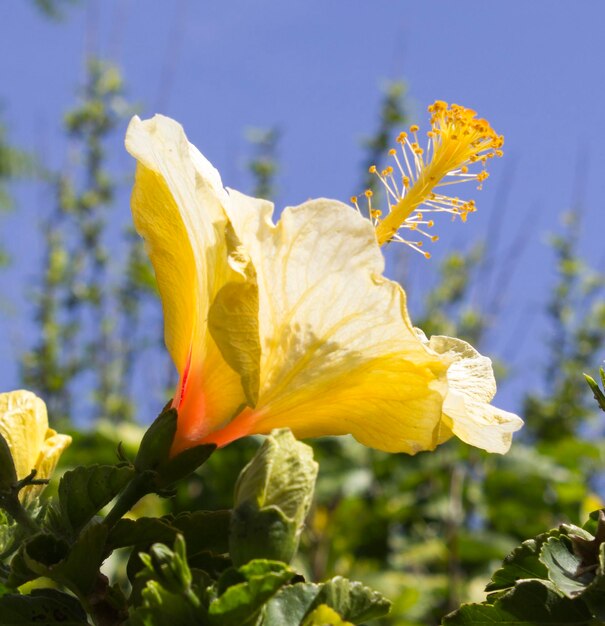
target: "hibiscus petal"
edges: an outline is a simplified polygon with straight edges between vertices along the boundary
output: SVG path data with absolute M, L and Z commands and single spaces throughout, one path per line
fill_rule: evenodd
M 176 403 L 179 408 L 179 447 L 187 447 L 232 416 L 245 399 L 239 376 L 226 362 L 208 331 L 207 323 L 210 306 L 217 294 L 227 283 L 242 279 L 229 264 L 225 231 L 228 222 L 223 207 L 229 200 L 216 170 L 188 141 L 181 126 L 169 118 L 156 116 L 150 120 L 142 121 L 136 117 L 130 122 L 126 139 L 126 148 L 138 161 L 132 204 L 135 227 L 145 240 L 156 275 L 164 312 L 166 344 L 181 377 Z
M 231 201 L 227 209 L 234 228 L 255 269 L 259 293 L 259 330 L 261 349 L 260 387 L 257 409 L 244 412 L 228 429 L 210 435 L 208 440 L 223 443 L 244 431 L 264 433 L 278 427 L 290 427 L 298 437 L 352 434 L 362 443 L 381 450 L 413 452 L 434 448 L 441 439 L 440 424 L 447 363 L 425 347 L 410 324 L 405 305 L 405 294 L 399 285 L 382 277 L 384 264 L 371 224 L 345 205 L 334 201 L 316 200 L 285 210 L 277 226 L 271 223 L 272 205 L 230 190 Z
M 24 479 L 36 466 L 40 449 L 42 448 L 48 428 L 48 423 L 46 407 L 43 401 L 31 392 L 24 390 L 20 390 L 0 394 L 0 433 L 8 443 L 14 461 L 18 479 Z
M 432 336 L 428 345 L 438 353 L 450 357 L 453 361 L 447 372 L 448 391 L 444 402 L 443 411 L 446 423 L 455 435 L 465 442 L 488 451 L 503 454 L 509 450 L 512 440 L 512 433 L 520 429 L 524 422 L 515 414 L 495 408 L 489 404 L 496 392 L 496 383 L 490 359 L 481 355 L 469 344 L 459 339 L 442 336 Z

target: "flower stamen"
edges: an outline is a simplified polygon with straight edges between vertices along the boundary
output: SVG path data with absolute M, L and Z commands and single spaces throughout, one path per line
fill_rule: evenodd
M 396 140 L 400 150 L 392 149 L 388 153 L 395 164 L 379 171 L 376 166 L 370 166 L 369 172 L 378 177 L 385 189 L 389 211 L 384 214 L 371 205 L 372 192 L 368 190 L 364 193 L 368 202 L 367 212 L 376 230 L 376 236 L 380 245 L 393 241 L 400 241 L 429 258 L 430 254 L 421 250 L 422 241 L 409 241 L 399 234 L 400 229 L 409 229 L 421 234 L 433 241 L 439 238 L 417 228 L 421 223 L 430 228 L 434 222 L 423 220 L 423 212 L 448 213 L 465 221 L 469 214 L 477 210 L 473 200 L 466 201 L 438 192 L 440 188 L 476 180 L 480 189 L 489 175 L 485 168 L 488 159 L 502 156 L 503 137 L 496 134 L 487 121 L 476 117 L 476 111 L 454 104 L 450 105 L 442 101 L 437 101 L 427 108 L 431 114 L 431 129 L 427 134 L 426 148 L 421 147 L 418 140 L 419 127 L 413 124 L 407 132 L 400 133 Z M 361 212 L 356 197 L 353 204 Z M 476 164 L 480 165 L 478 171 L 471 171 Z

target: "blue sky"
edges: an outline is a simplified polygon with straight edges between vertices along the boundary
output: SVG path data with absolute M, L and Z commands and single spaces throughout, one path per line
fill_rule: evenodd
M 515 365 L 513 378 L 501 388 L 497 404 L 515 410 L 521 394 L 539 385 L 533 370 L 544 359 L 543 342 L 549 331 L 541 311 L 555 272 L 545 233 L 559 230 L 559 216 L 578 196 L 586 210 L 582 243 L 587 258 L 602 271 L 605 182 L 605 118 L 600 111 L 605 95 L 602 25 L 605 21 L 605 2 L 592 0 L 576 3 L 541 0 L 500 2 L 481 0 L 308 0 L 304 2 L 269 0 L 218 2 L 135 0 L 90 1 L 70 10 L 62 24 L 43 19 L 25 0 L 0 3 L 0 95 L 12 142 L 41 154 L 57 168 L 68 160 L 68 149 L 61 132 L 62 114 L 74 104 L 74 93 L 83 78 L 86 51 L 114 60 L 122 67 L 130 100 L 139 103 L 144 117 L 160 111 L 182 122 L 191 140 L 217 165 L 227 185 L 245 190 L 246 128 L 277 126 L 282 130 L 278 205 L 296 204 L 310 197 L 325 196 L 346 200 L 355 190 L 363 154 L 358 143 L 375 128 L 382 84 L 388 79 L 403 79 L 408 83 L 413 120 L 426 125 L 425 107 L 437 98 L 476 108 L 506 138 L 504 159 L 494 163 L 484 191 L 475 195 L 479 209 L 466 226 L 441 220 L 439 251 L 471 245 L 497 224 L 499 234 L 489 242 L 501 259 L 504 274 L 513 272 L 501 318 L 484 350 L 493 356 L 504 355 Z M 2 301 L 0 387 L 6 390 L 18 384 L 16 360 L 30 339 L 31 327 L 24 303 L 31 290 L 42 243 L 35 227 L 47 200 L 41 190 L 20 184 L 16 189 L 18 209 L 0 222 L 0 236 L 14 254 L 14 267 L 0 275 Z M 435 263 L 418 257 L 409 259 L 410 294 L 434 279 Z M 134 167 L 118 139 L 110 148 L 113 166 L 126 178 Z M 130 219 L 126 192 L 113 213 L 117 224 Z M 520 232 L 526 240 L 521 258 L 511 254 L 510 243 Z

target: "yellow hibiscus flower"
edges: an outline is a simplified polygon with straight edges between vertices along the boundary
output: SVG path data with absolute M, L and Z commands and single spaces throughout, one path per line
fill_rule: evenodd
M 453 436 L 492 452 L 505 453 L 522 422 L 517 416 L 494 408 L 489 403 L 496 390 L 490 361 L 461 340 L 442 337 L 424 338 L 410 323 L 403 288 L 383 276 L 384 260 L 378 244 L 395 237 L 391 221 L 382 226 L 375 208 L 368 220 L 345 203 L 319 198 L 284 210 L 277 224 L 272 220 L 273 204 L 223 187 L 219 173 L 189 141 L 179 123 L 160 115 L 144 122 L 135 116 L 127 129 L 126 148 L 138 161 L 132 200 L 134 225 L 145 241 L 156 275 L 165 317 L 165 341 L 180 377 L 172 405 L 178 409 L 178 427 L 172 454 L 202 443 L 226 444 L 241 437 L 288 426 L 298 438 L 350 434 L 365 445 L 385 451 L 414 453 L 431 449 Z M 407 224 L 424 221 L 419 206 L 436 198 L 418 195 L 408 206 L 399 198 L 395 208 Z M 456 202 L 447 210 L 465 216 L 473 206 Z M 388 185 L 390 172 L 386 170 L 383 182 Z
M 62 451 L 71 443 L 71 436 L 59 434 L 48 426 L 48 421 L 46 407 L 43 401 L 30 391 L 20 390 L 0 394 L 0 434 L 5 440 L 10 450 L 18 480 L 28 477 L 32 470 L 36 470 L 36 479 L 48 479 L 52 475 Z M 33 485 L 23 488 L 19 493 L 19 499 L 25 503 L 31 502 L 43 489 L 44 485 Z

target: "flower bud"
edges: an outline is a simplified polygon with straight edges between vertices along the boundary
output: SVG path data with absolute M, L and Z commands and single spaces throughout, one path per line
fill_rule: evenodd
M 17 480 L 25 479 L 35 469 L 35 478 L 44 480 L 50 477 L 62 452 L 71 442 L 71 437 L 57 433 L 53 429 L 49 428 L 46 407 L 43 401 L 31 392 L 22 390 L 0 394 L 0 434 L 9 450 Z M 34 500 L 43 488 L 42 483 L 23 487 L 19 493 L 19 499 L 26 504 Z M 6 460 L 6 450 L 0 443 L 0 466 L 1 480 L 12 479 L 12 471 Z
M 248 465 L 242 471 L 235 486 L 235 501 L 230 530 L 230 549 L 232 560 L 237 567 L 256 557 L 290 562 L 296 553 L 305 518 L 311 504 L 319 465 L 313 459 L 313 451 L 309 446 L 296 440 L 288 428 L 272 431 Z

